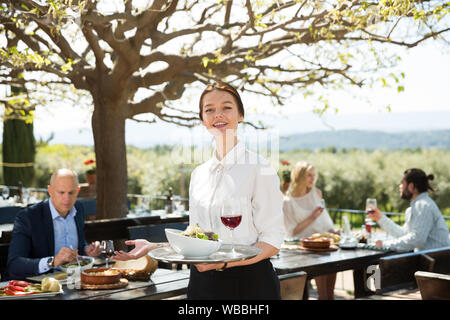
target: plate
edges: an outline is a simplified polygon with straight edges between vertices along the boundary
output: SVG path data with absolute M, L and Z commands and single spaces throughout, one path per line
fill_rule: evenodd
M 28 280 L 34 282 L 41 282 L 44 278 L 49 277 L 55 278 L 55 280 L 58 276 L 58 275 L 63 278 L 61 279 L 57 279 L 60 283 L 62 285 L 67 284 L 68 276 L 66 272 L 59 271 L 55 271 L 57 272 L 41 274 L 36 276 L 28 277 L 25 278 Z M 64 276 L 65 274 L 65 278 Z
M 303 245 L 298 245 L 298 248 L 301 250 L 309 251 L 320 252 L 328 252 L 335 251 L 339 249 L 339 247 L 334 244 L 333 244 L 329 246 L 331 247 L 325 248 L 308 248 L 301 246 Z
M 52 297 L 63 294 L 64 292 L 62 291 L 58 291 L 60 292 L 55 292 L 37 293 L 28 295 L 18 296 L 0 296 L 0 300 L 4 300 L 31 299 L 47 298 Z
M 297 244 L 301 243 L 300 239 L 297 237 L 293 237 L 289 238 L 285 238 L 284 241 L 285 244 Z
M 122 288 L 127 286 L 128 284 L 128 280 L 124 278 L 121 278 L 119 282 L 110 284 L 88 284 L 81 282 L 81 289 L 88 290 L 96 290 L 115 289 Z
M 219 250 L 207 257 L 199 258 L 189 258 L 177 253 L 170 247 L 164 247 L 155 249 L 149 252 L 149 256 L 157 260 L 168 263 L 192 264 L 205 263 L 219 263 L 236 261 L 245 260 L 252 258 L 256 256 L 262 252 L 262 250 L 256 247 L 244 245 L 234 245 L 235 250 L 238 254 L 234 257 L 231 252 L 231 245 L 223 244 Z
M 339 246 L 342 249 L 350 250 L 351 249 L 355 249 L 357 248 L 357 244 L 355 243 L 340 243 Z
M 92 268 L 94 264 L 95 260 L 93 257 L 87 256 L 78 256 L 78 259 L 82 259 L 81 262 L 82 260 L 85 264 L 81 266 L 80 266 L 82 271 L 88 269 Z M 74 261 L 74 262 L 61 265 L 58 267 L 64 272 L 69 272 L 67 271 L 71 268 L 75 268 L 79 267 L 77 261 Z

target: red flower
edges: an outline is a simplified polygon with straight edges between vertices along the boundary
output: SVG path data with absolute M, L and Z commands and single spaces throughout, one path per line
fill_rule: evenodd
M 284 165 L 290 165 L 290 163 L 289 162 L 285 160 L 281 160 L 281 164 Z
M 91 159 L 84 161 L 84 164 L 87 165 L 95 163 L 95 160 Z

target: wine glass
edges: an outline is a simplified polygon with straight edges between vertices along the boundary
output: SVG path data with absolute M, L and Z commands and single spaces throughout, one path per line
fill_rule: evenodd
M 2 196 L 4 200 L 7 200 L 9 197 L 10 191 L 9 187 L 5 186 L 2 191 Z
M 231 248 L 232 246 L 231 252 L 232 256 L 236 256 L 237 254 L 234 247 L 233 234 L 234 229 L 240 225 L 242 218 L 244 208 L 241 198 L 237 197 L 233 197 L 224 201 L 221 208 L 221 213 L 220 217 L 222 222 L 227 228 L 231 230 Z
M 30 193 L 30 189 L 28 188 L 23 188 L 22 193 L 23 197 L 21 198 L 23 198 L 22 203 L 23 201 L 23 204 L 27 205 L 29 203 Z
M 326 200 L 322 199 L 320 200 L 320 204 L 319 204 L 322 209 L 325 209 L 325 201 Z
M 372 213 L 376 210 L 373 209 L 377 207 L 377 200 L 373 198 L 367 198 L 366 201 L 366 210 L 365 210 L 367 214 Z M 372 230 L 372 226 L 375 225 L 375 224 L 371 218 L 367 217 L 365 220 L 365 226 L 366 230 L 369 234 L 369 238 Z
M 372 198 L 367 198 L 366 201 L 366 213 L 373 213 L 374 211 L 373 207 L 374 208 L 377 207 L 377 200 Z
M 104 240 L 101 242 L 102 252 L 105 256 L 106 264 L 107 269 L 109 266 L 109 258 L 111 258 L 114 254 L 114 245 L 113 240 Z

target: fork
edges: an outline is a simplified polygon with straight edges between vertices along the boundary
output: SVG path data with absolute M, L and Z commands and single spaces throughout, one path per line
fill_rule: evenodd
M 79 257 L 77 253 L 76 259 L 79 267 L 81 268 L 81 265 L 78 257 Z M 74 250 L 72 245 L 70 245 L 70 247 L 73 251 Z

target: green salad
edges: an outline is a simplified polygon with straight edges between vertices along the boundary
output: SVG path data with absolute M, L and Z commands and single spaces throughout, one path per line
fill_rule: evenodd
M 82 267 L 87 265 L 92 261 L 89 259 L 87 259 L 79 257 L 79 264 L 78 263 L 77 261 L 72 262 L 63 264 L 61 265 L 63 268 L 76 267 L 76 266 L 80 265 Z
M 186 229 L 186 230 L 181 233 L 182 235 L 195 238 L 203 239 L 205 240 L 218 241 L 219 238 L 217 234 L 212 232 L 207 232 L 203 231 L 197 224 L 195 225 L 189 225 Z

